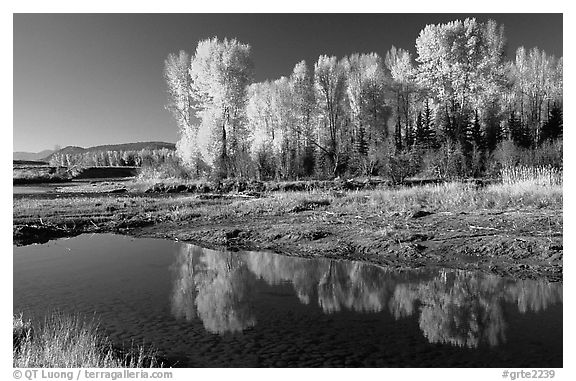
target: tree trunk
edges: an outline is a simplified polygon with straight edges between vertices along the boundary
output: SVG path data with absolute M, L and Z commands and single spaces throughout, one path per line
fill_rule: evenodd
M 228 168 L 227 141 L 227 137 L 225 125 L 225 121 L 222 122 L 222 127 L 221 144 L 222 144 L 220 161 L 219 166 L 220 177 L 227 178 L 228 176 Z

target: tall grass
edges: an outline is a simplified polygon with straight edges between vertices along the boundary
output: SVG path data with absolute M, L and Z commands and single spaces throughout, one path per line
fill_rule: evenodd
M 558 185 L 545 187 L 541 186 L 524 187 L 516 185 L 496 184 L 483 187 L 478 187 L 472 184 L 459 183 L 458 182 L 435 185 L 428 185 L 408 188 L 388 189 L 369 191 L 351 192 L 340 198 L 336 199 L 333 204 L 334 208 L 348 209 L 352 212 L 360 208 L 390 212 L 397 212 L 404 213 L 413 211 L 420 208 L 437 211 L 471 210 L 482 209 L 498 209 L 526 207 L 562 207 L 562 187 Z
M 282 215 L 289 213 L 313 210 L 360 215 L 379 213 L 392 213 L 409 214 L 420 209 L 443 212 L 450 212 L 462 210 L 471 211 L 481 209 L 490 209 L 562 207 L 562 185 L 538 186 L 525 187 L 514 184 L 495 184 L 481 187 L 468 183 L 453 182 L 450 183 L 410 187 L 388 188 L 342 192 L 322 191 L 294 192 L 274 192 L 264 198 L 251 200 L 238 200 L 222 207 L 222 213 L 228 216 L 238 213 L 242 215 Z M 212 205 L 207 205 L 201 208 L 201 215 L 210 215 L 214 210 Z
M 113 348 L 110 341 L 98 332 L 98 325 L 93 321 L 87 321 L 77 316 L 72 316 L 56 313 L 48 316 L 41 325 L 33 327 L 31 322 L 23 319 L 21 315 L 13 317 L 13 333 L 14 337 L 13 356 L 13 366 L 29 368 L 50 367 L 66 368 L 71 367 L 93 367 L 100 368 L 123 367 L 137 368 L 144 367 L 156 367 L 160 366 L 155 353 L 142 347 L 134 348 L 123 354 Z
M 563 176 L 562 171 L 551 166 L 528 166 L 520 165 L 518 166 L 505 166 L 501 171 L 502 183 L 506 185 L 547 186 L 551 186 L 562 185 L 563 181 Z
M 98 198 L 80 197 L 70 197 L 59 199 L 13 199 L 15 224 L 60 224 L 79 226 L 83 223 L 87 226 L 125 221 L 149 221 L 153 222 L 198 220 L 216 223 L 219 219 L 255 216 L 278 216 L 303 212 L 338 213 L 358 215 L 380 213 L 410 213 L 417 209 L 451 212 L 457 210 L 528 208 L 546 208 L 561 209 L 563 200 L 561 173 L 540 171 L 540 177 L 516 176 L 515 182 L 508 174 L 505 182 L 484 186 L 458 182 L 410 187 L 386 188 L 352 191 L 315 190 L 291 192 L 284 191 L 264 192 L 261 197 L 224 197 L 220 199 L 205 199 L 197 195 L 174 197 L 149 197 L 145 196 L 117 198 L 105 197 Z

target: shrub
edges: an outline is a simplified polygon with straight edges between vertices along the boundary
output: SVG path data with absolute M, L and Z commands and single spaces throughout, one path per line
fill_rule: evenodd
M 531 151 L 532 155 L 529 159 L 531 164 L 537 166 L 550 166 L 559 169 L 563 169 L 563 143 L 562 139 L 551 141 L 549 140 L 543 143 L 535 149 Z
M 453 180 L 460 179 L 466 176 L 467 172 L 466 167 L 466 159 L 463 153 L 460 145 L 450 142 L 446 142 L 440 149 L 427 151 L 424 162 L 426 163 L 425 172 L 428 174 L 434 174 L 435 177 L 445 180 Z
M 174 160 L 175 161 L 166 162 L 159 165 L 144 166 L 139 173 L 138 180 L 141 181 L 184 180 L 190 180 L 193 176 L 190 170 L 182 165 L 181 162 Z
M 414 150 L 410 152 L 398 152 L 394 155 L 390 155 L 388 158 L 388 175 L 394 184 L 401 184 L 404 180 L 417 174 L 420 170 L 422 158 L 423 157 Z
M 493 176 L 500 174 L 503 168 L 510 168 L 518 166 L 529 167 L 549 167 L 561 170 L 563 167 L 563 144 L 562 140 L 546 141 L 539 146 L 534 148 L 521 148 L 516 146 L 511 140 L 500 142 L 491 156 L 489 170 L 489 174 Z

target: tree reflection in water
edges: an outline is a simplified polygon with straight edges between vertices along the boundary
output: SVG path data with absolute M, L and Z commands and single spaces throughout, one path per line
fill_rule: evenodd
M 260 252 L 245 252 L 242 256 L 249 269 L 257 278 L 262 279 L 269 285 L 277 285 L 287 281 L 292 284 L 300 301 L 304 304 L 309 304 L 315 293 L 319 279 L 327 270 L 330 264 L 330 260 L 325 259 L 309 260 L 301 258 L 283 256 Z
M 448 273 L 441 271 L 436 277 L 429 281 L 417 283 L 398 285 L 390 304 L 391 311 L 397 319 L 414 313 L 416 301 L 420 303 L 420 310 L 419 325 L 425 336 L 432 343 L 447 343 L 459 346 L 477 347 L 482 339 L 493 346 L 504 341 L 505 322 L 503 318 L 500 300 L 502 290 L 499 283 L 500 278 L 457 271 Z
M 252 312 L 250 298 L 253 294 L 254 278 L 249 272 L 240 257 L 232 253 L 209 250 L 190 245 L 183 245 L 180 251 L 175 265 L 176 279 L 172 299 L 172 310 L 175 317 L 191 320 L 197 315 L 202 321 L 206 330 L 213 333 L 238 332 L 255 325 L 256 321 Z
M 484 342 L 494 346 L 505 341 L 506 324 L 502 308 L 504 303 L 515 303 L 521 313 L 542 311 L 552 304 L 562 301 L 562 285 L 539 281 L 516 281 L 491 275 L 461 271 L 432 270 L 400 272 L 358 262 L 298 258 L 259 252 L 234 253 L 214 251 L 184 244 L 178 253 L 175 268 L 176 276 L 172 298 L 173 315 L 190 320 L 198 316 L 208 331 L 218 333 L 241 331 L 256 324 L 251 306 L 250 298 L 254 293 L 256 279 L 261 279 L 271 286 L 289 282 L 302 304 L 310 304 L 316 295 L 318 304 L 325 313 L 334 313 L 346 309 L 363 313 L 389 311 L 397 320 L 419 313 L 419 325 L 426 338 L 432 343 L 442 343 L 473 348 Z
M 492 346 L 505 342 L 506 323 L 502 309 L 503 302 L 517 303 L 519 312 L 524 313 L 529 311 L 538 312 L 547 308 L 548 306 L 562 301 L 562 285 L 539 281 L 516 281 L 492 275 L 454 270 L 450 272 L 440 271 L 432 280 L 398 285 L 390 302 L 391 313 L 397 318 L 412 315 L 416 310 L 416 301 L 420 304 L 419 325 L 424 334 L 431 343 L 445 343 L 472 348 L 477 347 L 482 341 Z

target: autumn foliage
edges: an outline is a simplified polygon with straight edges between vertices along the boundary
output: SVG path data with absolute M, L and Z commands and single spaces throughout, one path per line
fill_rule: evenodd
M 553 147 L 562 146 L 563 61 L 536 48 L 530 50 L 520 47 L 513 61 L 506 60 L 504 27 L 491 20 L 487 22 L 467 19 L 424 27 L 416 40 L 416 58 L 408 51 L 392 46 L 383 59 L 377 53 L 355 54 L 341 58 L 323 55 L 311 66 L 304 61 L 297 63 L 292 73 L 276 80 L 254 83 L 250 45 L 234 40 L 212 38 L 199 42 L 194 55 L 183 52 L 169 55 L 165 62 L 165 77 L 168 89 L 168 107 L 180 128 L 181 138 L 177 146 L 178 156 L 195 177 L 279 179 L 317 178 L 378 175 L 394 179 L 415 176 L 451 178 L 490 176 L 502 148 L 528 150 L 534 158 Z M 556 155 L 555 168 L 562 168 L 561 155 Z

